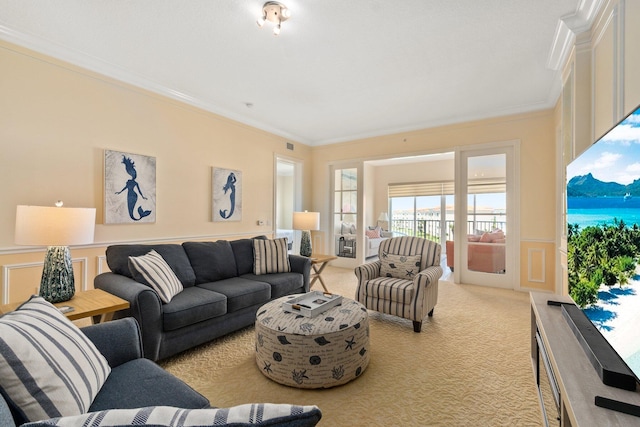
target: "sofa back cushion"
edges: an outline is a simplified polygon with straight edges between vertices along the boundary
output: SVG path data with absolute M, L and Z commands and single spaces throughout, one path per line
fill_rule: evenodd
M 224 240 L 220 240 L 215 242 L 184 242 L 182 245 L 190 261 L 196 276 L 196 284 L 206 283 L 225 279 L 237 276 L 237 268 L 233 250 L 229 241 Z
M 245 274 L 249 274 L 253 272 L 254 257 L 253 250 L 253 239 L 248 238 L 236 240 L 230 242 L 235 258 L 237 270 L 237 275 L 240 276 Z
M 195 284 L 196 276 L 185 251 L 181 245 L 175 244 L 158 244 L 152 245 L 134 244 L 114 245 L 108 247 L 106 251 L 107 264 L 112 272 L 134 279 L 129 267 L 129 256 L 135 257 L 145 255 L 153 250 L 160 254 L 171 268 L 184 287 L 192 286 Z

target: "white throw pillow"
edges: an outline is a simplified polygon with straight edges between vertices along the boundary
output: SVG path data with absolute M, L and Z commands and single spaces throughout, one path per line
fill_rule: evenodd
M 382 256 L 380 259 L 381 263 L 380 274 L 381 277 L 390 277 L 411 280 L 419 273 L 420 267 L 421 255 L 410 255 L 412 256 L 391 254 L 383 251 Z
M 254 274 L 258 275 L 274 273 L 282 273 L 291 271 L 289 260 L 288 252 L 287 237 L 270 240 L 264 239 L 254 239 Z
M 3 395 L 31 421 L 60 416 L 78 415 L 86 412 L 106 380 L 111 370 L 105 358 L 79 328 L 70 321 L 54 306 L 39 296 L 34 296 L 17 309 L 0 317 L 0 386 Z
M 145 255 L 136 257 L 129 256 L 129 268 L 131 273 L 135 280 L 152 287 L 158 294 L 161 300 L 165 303 L 169 303 L 173 297 L 183 290 L 183 285 L 161 255 L 154 250 L 152 250 Z
M 226 408 L 204 409 L 183 409 L 165 406 L 130 409 L 115 409 L 95 412 L 73 417 L 46 420 L 38 422 L 25 424 L 21 427 L 45 427 L 50 426 L 69 427 L 86 426 L 97 427 L 110 426 L 151 425 L 155 427 L 195 427 L 232 425 L 237 427 L 246 426 L 262 426 L 295 425 L 301 427 L 310 427 L 315 426 L 322 416 L 318 406 L 301 406 L 285 404 L 268 404 L 247 404 Z

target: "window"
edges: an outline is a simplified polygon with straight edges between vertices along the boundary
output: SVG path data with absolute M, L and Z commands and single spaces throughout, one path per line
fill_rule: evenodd
M 344 169 L 336 169 L 334 173 L 334 201 L 333 206 L 334 224 L 337 229 L 335 234 L 341 235 L 341 239 L 338 243 L 336 250 L 338 255 L 344 257 L 355 258 L 356 254 L 356 229 L 358 209 L 358 189 L 357 168 L 348 168 Z M 353 235 L 353 237 L 347 236 L 343 235 Z
M 390 230 L 398 234 L 421 237 L 440 242 L 453 239 L 454 209 L 454 181 L 431 182 L 402 184 L 389 184 L 389 192 Z

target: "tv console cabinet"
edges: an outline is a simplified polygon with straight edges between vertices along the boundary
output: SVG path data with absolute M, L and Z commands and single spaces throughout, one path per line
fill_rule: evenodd
M 595 397 L 599 396 L 635 405 L 640 405 L 640 391 L 628 391 L 604 385 L 580 344 L 562 314 L 560 306 L 548 305 L 548 300 L 572 303 L 570 298 L 552 294 L 532 292 L 530 296 L 531 304 L 531 356 L 534 374 L 539 385 L 541 406 L 543 417 L 549 426 L 573 427 L 596 426 L 640 426 L 640 418 L 620 412 L 600 407 L 595 405 Z M 559 411 L 555 406 L 549 380 L 546 373 L 541 353 L 546 354 L 549 370 L 557 385 Z

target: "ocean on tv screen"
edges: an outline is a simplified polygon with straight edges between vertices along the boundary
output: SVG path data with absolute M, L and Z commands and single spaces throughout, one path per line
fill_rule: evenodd
M 622 221 L 629 227 L 637 223 L 640 227 L 640 197 L 631 198 L 617 197 L 567 197 L 567 220 L 568 224 L 576 224 L 582 229 L 588 226 L 613 225 L 615 219 Z
M 636 275 L 627 285 L 610 287 L 602 285 L 598 293 L 598 302 L 584 309 L 585 313 L 634 373 L 636 377 L 640 379 L 640 337 L 636 325 L 640 324 L 640 276 Z M 640 225 L 640 197 L 617 197 L 567 197 L 567 223 L 573 225 L 577 224 L 580 231 L 590 226 L 614 225 L 614 220 L 623 221 L 628 228 L 636 224 Z

